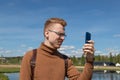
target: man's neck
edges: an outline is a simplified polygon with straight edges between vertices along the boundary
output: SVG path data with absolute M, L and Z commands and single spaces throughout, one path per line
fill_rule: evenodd
M 57 49 L 55 48 L 54 48 L 46 39 L 44 42 L 45 45 L 53 49 Z

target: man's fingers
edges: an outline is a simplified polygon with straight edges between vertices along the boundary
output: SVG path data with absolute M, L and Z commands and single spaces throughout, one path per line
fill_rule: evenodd
M 94 41 L 92 40 L 87 41 L 90 42 L 88 44 L 84 44 L 83 48 L 84 54 L 85 54 L 89 53 L 94 54 L 95 51 L 94 46 Z

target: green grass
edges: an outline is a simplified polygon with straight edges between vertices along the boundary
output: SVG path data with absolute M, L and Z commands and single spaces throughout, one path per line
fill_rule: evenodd
M 2 73 L 0 73 L 0 80 L 9 80 L 8 77 L 9 76 L 7 76 Z
M 120 67 L 110 66 L 94 66 L 94 69 L 92 69 L 96 71 L 97 70 L 114 70 L 114 71 L 118 70 L 119 72 L 120 68 Z M 79 66 L 75 67 L 79 70 L 83 70 L 84 66 L 79 67 L 81 66 Z
M 93 70 L 116 70 L 114 71 L 119 70 L 120 70 L 120 67 L 108 66 L 97 66 L 93 68 L 95 69 Z
M 20 68 L 12 68 L 10 67 L 11 68 L 6 67 L 8 68 L 4 67 L 0 67 L 0 73 L 10 73 L 19 72 L 20 70 Z

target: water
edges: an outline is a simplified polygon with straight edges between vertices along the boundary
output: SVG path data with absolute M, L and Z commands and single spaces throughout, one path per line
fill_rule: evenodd
M 110 72 L 102 71 L 96 71 L 98 72 L 94 72 L 93 75 L 92 80 L 120 80 L 120 73 L 116 73 L 115 71 Z M 19 80 L 19 73 L 9 73 L 5 74 L 8 75 L 9 79 L 10 80 Z M 67 80 L 69 79 L 64 79 Z
M 19 80 L 19 73 L 6 73 L 5 76 L 6 74 L 9 78 L 9 80 Z
M 116 73 L 115 71 L 109 72 L 103 71 L 101 72 L 94 72 L 93 75 L 92 80 L 120 80 L 120 73 Z

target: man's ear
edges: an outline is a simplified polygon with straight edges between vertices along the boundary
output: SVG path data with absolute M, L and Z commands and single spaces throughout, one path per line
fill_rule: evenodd
M 49 32 L 47 31 L 46 30 L 44 34 L 47 39 L 49 35 L 48 36 Z

